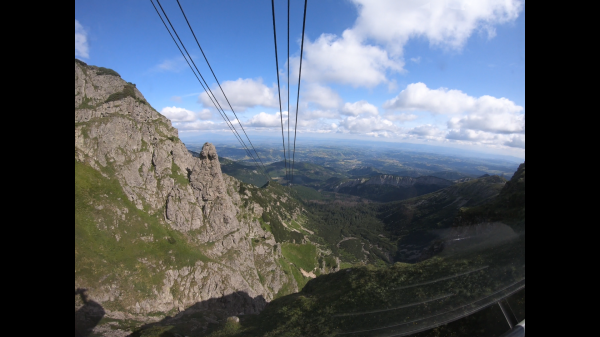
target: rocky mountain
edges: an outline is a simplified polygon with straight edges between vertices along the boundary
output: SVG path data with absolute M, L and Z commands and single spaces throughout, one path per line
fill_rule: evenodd
M 433 192 L 453 184 L 453 182 L 445 179 L 432 176 L 406 177 L 384 174 L 379 174 L 368 177 L 349 179 L 329 179 L 325 185 L 321 186 L 322 190 L 353 195 L 372 200 L 384 202 L 406 199 Z
M 524 318 L 525 257 L 524 212 L 524 198 L 525 182 L 523 163 L 509 182 L 498 176 L 482 177 L 448 187 L 434 193 L 403 201 L 372 205 L 378 215 L 400 241 L 414 233 L 430 230 L 429 242 L 441 242 L 441 251 L 434 256 L 411 264 L 399 262 L 388 265 L 360 264 L 310 280 L 301 291 L 270 302 L 260 314 L 246 316 L 214 326 L 210 337 L 273 336 L 332 336 L 347 335 L 371 337 L 380 336 L 464 336 L 501 335 L 508 329 L 501 312 L 496 305 L 494 314 L 484 312 L 501 300 L 507 299 L 519 321 Z M 180 320 L 165 320 L 153 331 L 148 328 L 139 330 L 140 336 L 170 336 L 187 333 L 185 318 Z M 460 223 L 460 218 L 471 213 L 480 217 L 472 222 Z M 507 225 L 511 222 L 524 223 L 520 233 Z M 357 232 L 357 237 L 374 226 L 370 225 Z M 352 210 L 346 209 L 339 214 L 348 215 Z M 357 213 L 368 211 L 365 205 Z M 344 224 L 352 221 L 344 218 Z
M 395 285 L 410 280 L 417 282 L 483 267 L 518 253 L 516 249 L 497 250 L 472 266 L 466 259 L 448 260 L 444 248 L 436 243 L 453 239 L 455 227 L 479 228 L 480 224 L 511 219 L 509 225 L 524 232 L 524 163 L 509 182 L 498 176 L 481 177 L 458 183 L 432 176 L 402 177 L 377 173 L 367 178 L 346 179 L 346 172 L 311 164 L 296 163 L 301 181 L 332 192 L 323 193 L 305 186 L 285 187 L 273 180 L 263 184 L 252 167 L 221 158 L 210 142 L 189 152 L 168 119 L 153 109 L 133 83 L 125 82 L 116 71 L 75 61 L 75 282 L 76 336 L 199 336 L 214 332 L 211 336 L 234 335 L 332 335 L 369 327 L 375 321 L 368 318 L 336 320 L 349 309 L 358 310 L 364 305 L 375 310 L 382 300 L 391 306 L 408 301 L 423 301 L 428 298 L 422 292 L 393 293 Z M 463 283 L 466 301 L 485 294 L 503 281 L 512 281 L 521 271 L 508 275 L 504 264 L 487 274 L 479 290 Z M 270 172 L 283 178 L 282 163 L 269 164 Z M 440 286 L 431 296 L 441 296 L 451 290 Z M 377 204 L 356 196 L 381 201 L 411 199 Z M 501 228 L 506 237 L 514 239 L 514 233 Z M 421 267 L 429 265 L 434 268 L 424 274 Z M 225 172 L 246 178 L 238 180 Z
M 346 172 L 351 176 L 355 177 L 366 176 L 370 176 L 379 174 L 383 173 L 381 171 L 369 166 L 363 166 L 361 167 L 354 168 Z
M 75 269 L 76 309 L 84 319 L 87 302 L 102 307 L 105 317 L 114 319 L 155 320 L 205 301 L 227 298 L 219 303 L 224 315 L 258 313 L 270 300 L 298 290 L 297 282 L 290 273 L 271 228 L 262 221 L 263 215 L 281 222 L 291 221 L 302 211 L 299 205 L 288 202 L 286 208 L 276 206 L 289 198 L 283 190 L 274 193 L 248 185 L 222 173 L 216 150 L 212 144 L 205 143 L 198 157 L 192 156 L 178 137 L 178 132 L 168 119 L 151 107 L 133 83 L 126 82 L 114 70 L 88 65 L 75 59 Z M 197 323 L 200 330 L 214 318 L 215 310 Z M 257 203 L 255 199 L 261 199 L 264 207 Z

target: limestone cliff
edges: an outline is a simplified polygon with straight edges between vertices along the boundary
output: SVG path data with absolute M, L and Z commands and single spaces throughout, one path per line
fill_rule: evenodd
M 153 316 L 157 319 L 200 302 L 241 292 L 256 300 L 237 306 L 235 310 L 244 313 L 255 313 L 276 296 L 298 290 L 294 278 L 285 273 L 280 265 L 281 249 L 270 232 L 264 230 L 259 222 L 263 209 L 252 201 L 252 192 L 235 179 L 222 174 L 216 150 L 212 144 L 206 142 L 198 159 L 190 155 L 169 120 L 150 106 L 134 84 L 125 81 L 112 70 L 87 65 L 76 59 L 75 66 L 75 161 L 76 166 L 75 289 L 87 289 L 87 295 L 104 308 L 107 317 L 140 319 Z M 76 297 L 76 307 L 83 305 Z

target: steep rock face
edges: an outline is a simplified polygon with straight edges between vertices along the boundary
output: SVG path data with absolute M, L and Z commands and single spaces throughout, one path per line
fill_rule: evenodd
M 285 284 L 290 291 L 298 291 L 294 279 L 285 274 L 278 262 L 282 252 L 271 234 L 262 229 L 257 219 L 263 212 L 250 201 L 251 193 L 240 195 L 240 181 L 222 174 L 216 150 L 212 143 L 205 144 L 199 158 L 190 155 L 169 120 L 151 107 L 134 85 L 126 82 L 118 76 L 104 74 L 97 68 L 75 60 L 75 148 L 76 170 L 76 258 L 75 287 L 87 289 L 89 297 L 104 307 L 107 317 L 119 318 L 132 317 L 141 318 L 152 313 L 158 316 L 188 307 L 197 303 L 241 291 L 252 297 L 271 301 Z M 105 185 L 98 185 L 99 191 L 112 180 L 118 181 L 118 189 L 96 194 L 82 183 L 78 188 L 78 172 L 85 183 L 104 181 Z M 134 245 L 138 260 L 131 262 L 131 254 L 122 256 L 113 251 L 130 249 Z M 264 302 L 241 308 L 242 312 L 254 313 L 262 309 Z M 84 167 L 91 167 L 103 176 L 92 179 L 94 172 Z M 113 199 L 122 192 L 127 199 Z M 156 233 L 168 233 L 162 238 Z M 97 242 L 86 238 L 100 238 Z

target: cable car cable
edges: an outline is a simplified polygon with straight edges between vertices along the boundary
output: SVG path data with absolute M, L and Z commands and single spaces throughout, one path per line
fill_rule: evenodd
M 183 57 L 186 62 L 201 85 L 206 92 L 206 89 L 203 84 L 198 77 L 192 66 L 179 46 L 179 45 L 171 33 L 155 5 L 151 0 L 152 4 L 164 25 Z M 236 137 L 242 146 L 246 149 L 247 153 L 249 153 L 236 130 L 230 125 L 222 114 L 222 113 L 218 108 L 216 104 L 213 100 L 211 96 L 209 96 L 210 100 L 215 106 L 215 107 L 230 129 Z
M 262 165 L 265 170 L 264 164 L 261 159 L 251 141 L 233 108 L 222 88 L 220 83 L 217 78 L 205 54 L 202 49 L 194 32 L 181 5 L 180 6 L 179 0 L 176 0 L 188 25 L 191 31 L 198 46 L 202 53 L 204 58 L 220 89 L 238 122 L 241 128 L 255 153 Z
M 210 88 L 208 84 L 202 75 L 192 58 L 187 49 L 183 43 L 180 38 L 163 8 L 159 0 L 156 1 L 159 5 L 161 9 L 173 31 L 177 37 L 180 43 L 184 49 L 190 60 L 196 69 L 196 70 L 200 76 L 200 77 L 208 89 L 208 91 L 205 90 L 209 96 L 212 95 L 215 101 L 219 107 L 216 109 L 220 108 L 222 113 L 226 118 L 234 129 L 235 129 L 232 122 L 229 119 L 224 110 L 221 106 L 216 97 Z M 256 160 L 253 155 L 249 153 L 251 158 L 256 162 Z M 262 163 L 262 161 L 261 160 L 262 167 L 263 165 L 263 170 L 266 174 L 266 169 Z M 241 123 L 238 118 L 238 123 L 239 123 L 243 131 L 243 127 Z M 247 150 L 247 146 L 246 146 L 244 141 L 242 140 L 243 145 Z M 267 175 L 268 176 L 270 181 L 270 177 L 267 172 L 266 176 Z M 260 157 L 258 157 L 259 159 L 260 161 Z M 247 134 L 246 137 L 248 137 Z M 236 132 L 237 134 L 237 129 Z M 240 138 L 241 140 L 241 135 Z M 249 138 L 248 139 L 250 142 Z
M 293 159 L 292 160 L 292 184 L 293 182 L 294 174 L 295 152 L 296 142 L 297 122 L 298 114 L 299 94 L 300 90 L 301 72 L 302 64 L 303 46 L 305 31 L 306 12 L 307 6 L 307 0 L 305 0 L 304 13 L 303 23 L 301 49 L 300 59 L 299 72 L 298 89 L 297 100 L 296 117 L 294 137 Z
M 288 70 L 287 74 L 288 82 L 288 98 L 287 102 L 288 114 L 288 156 L 290 153 L 290 0 L 288 0 Z M 289 185 L 290 182 L 290 176 L 289 176 L 291 172 L 288 172 L 288 174 L 287 179 Z
M 242 146 L 245 150 L 248 155 L 256 162 L 257 168 L 261 169 L 260 166 L 247 147 L 237 132 L 232 124 L 224 113 L 219 110 L 220 104 L 216 103 L 210 95 L 208 95 L 217 110 L 221 115 L 224 120 L 238 141 Z M 207 91 L 206 89 L 198 77 L 192 66 L 179 46 L 179 45 L 173 36 L 170 31 L 152 0 L 150 0 L 158 15 L 182 55 L 186 61 L 186 62 L 205 91 Z M 191 61 L 195 64 L 186 49 L 167 16 L 164 10 L 160 4 L 159 0 L 157 1 L 169 23 L 173 29 L 183 47 Z M 268 180 L 272 180 L 266 171 L 265 171 L 263 166 L 263 172 L 261 172 Z M 196 66 L 196 69 L 201 78 L 202 76 Z
M 280 109 L 280 115 L 282 135 L 282 140 L 284 155 L 284 161 L 286 176 L 288 170 L 286 154 L 285 149 L 285 144 L 283 126 L 281 102 L 280 85 L 279 73 L 278 62 L 277 48 L 276 31 L 275 17 L 274 0 L 272 0 L 272 10 L 273 26 L 274 40 L 275 48 L 276 68 L 278 88 L 279 103 Z

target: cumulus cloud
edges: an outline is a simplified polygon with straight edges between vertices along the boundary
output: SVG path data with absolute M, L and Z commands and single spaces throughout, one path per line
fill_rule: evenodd
M 409 84 L 405 90 L 402 90 L 398 96 L 390 100 L 386 101 L 383 105 L 384 109 L 410 111 L 428 111 L 435 114 L 453 114 L 465 112 L 474 106 L 476 99 L 466 94 L 459 90 L 449 90 L 445 88 L 430 90 L 423 82 L 416 83 Z
M 388 52 L 379 47 L 365 44 L 356 36 L 352 30 L 345 30 L 340 38 L 333 34 L 323 34 L 314 41 L 305 40 L 302 78 L 308 81 L 317 82 L 334 82 L 351 85 L 356 88 L 360 86 L 370 88 L 389 81 L 386 76 L 386 71 L 398 72 L 402 71 L 404 64 L 403 60 L 389 58 Z M 298 69 L 299 58 L 292 58 L 292 69 Z
M 75 56 L 79 56 L 83 58 L 89 58 L 89 47 L 87 39 L 87 32 L 79 22 L 75 19 Z
M 206 130 L 214 130 L 229 129 L 224 123 L 217 123 L 210 121 L 194 121 L 196 122 L 182 123 L 178 123 L 173 126 L 176 126 L 178 130 L 183 131 Z
M 480 0 L 476 1 L 468 0 L 429 0 L 425 1 L 417 0 L 408 1 L 386 0 L 373 1 L 369 0 L 351 0 L 357 5 L 359 14 L 353 30 L 363 38 L 370 38 L 387 45 L 394 55 L 401 55 L 404 46 L 411 37 L 423 37 L 429 40 L 430 44 L 455 49 L 462 48 L 474 31 L 485 31 L 489 39 L 495 35 L 494 26 L 515 20 L 523 8 L 524 4 L 523 0 Z
M 371 88 L 383 83 L 391 84 L 386 74 L 404 71 L 403 49 L 410 38 L 426 38 L 431 45 L 457 50 L 463 47 L 470 36 L 476 31 L 485 32 L 489 38 L 495 37 L 495 26 L 515 20 L 523 8 L 523 0 L 429 0 L 425 2 L 418 0 L 407 1 L 389 0 L 352 0 L 358 8 L 358 17 L 353 27 L 344 31 L 341 36 L 330 34 L 323 34 L 313 41 L 305 39 L 304 54 L 303 79 L 315 82 L 335 82 L 354 86 Z M 294 70 L 298 68 L 298 57 L 292 59 Z M 411 58 L 412 62 L 419 63 L 421 58 Z M 371 42 L 376 42 L 385 46 L 376 45 Z
M 525 131 L 525 121 L 524 108 L 505 98 L 497 98 L 487 95 L 477 98 L 468 95 L 459 90 L 450 90 L 446 88 L 430 89 L 423 83 L 412 83 L 396 97 L 383 103 L 383 107 L 390 110 L 411 111 L 427 111 L 433 114 L 467 114 L 462 117 L 455 117 L 448 121 L 448 129 L 467 129 L 503 133 L 521 133 Z
M 452 118 L 448 123 L 448 127 L 454 129 L 458 128 L 462 129 L 466 129 L 486 131 L 498 133 L 525 133 L 525 114 L 518 114 L 508 111 L 501 111 L 495 112 L 487 111 L 482 109 L 472 114 L 468 115 L 463 118 Z
M 396 126 L 390 121 L 379 116 L 359 117 L 350 116 L 339 123 L 339 126 L 345 128 L 343 129 L 351 133 L 360 133 L 365 134 L 375 132 L 382 132 L 386 131 L 390 132 L 394 132 L 398 131 L 398 127 Z
M 497 136 L 491 133 L 480 131 L 463 129 L 461 130 L 450 130 L 446 136 L 447 139 L 465 141 L 478 142 L 489 141 L 497 138 Z
M 522 135 L 515 135 L 508 140 L 504 142 L 504 145 L 511 147 L 525 149 L 525 137 Z
M 248 122 L 244 123 L 249 126 L 256 127 L 281 127 L 281 123 L 282 119 L 280 116 L 279 112 L 274 114 L 270 114 L 263 112 L 260 113 L 250 118 Z M 283 112 L 283 121 L 284 125 L 287 125 L 287 112 Z
M 350 116 L 357 116 L 362 114 L 365 115 L 371 115 L 375 116 L 379 114 L 377 107 L 371 104 L 364 100 L 363 100 L 352 103 L 345 103 L 343 107 L 339 110 L 342 114 Z
M 408 133 L 426 138 L 439 138 L 444 136 L 445 132 L 441 130 L 437 127 L 433 125 L 427 124 L 410 129 Z
M 464 144 L 483 145 L 494 148 L 510 147 L 525 150 L 525 134 L 501 134 L 483 131 L 463 129 L 460 130 L 449 130 L 446 136 L 447 139 L 453 142 Z
M 236 112 L 242 112 L 249 108 L 258 106 L 278 108 L 279 104 L 276 88 L 270 88 L 263 84 L 260 78 L 256 80 L 252 79 L 240 79 L 233 81 L 224 81 L 221 86 L 226 95 Z M 216 96 L 218 101 L 225 110 L 229 109 L 227 102 L 218 85 L 211 88 L 212 93 Z M 199 97 L 199 102 L 206 106 L 214 106 L 206 92 L 202 92 Z
M 315 84 L 310 84 L 304 92 L 302 98 L 303 102 L 313 103 L 325 109 L 333 109 L 338 107 L 342 103 L 342 99 L 337 92 L 332 89 L 328 87 Z
M 387 114 L 386 113 L 385 118 L 392 121 L 405 122 L 415 120 L 419 117 L 418 116 L 413 114 L 402 113 L 397 115 L 395 114 Z
M 306 120 L 327 119 L 335 119 L 340 117 L 340 114 L 335 110 L 310 110 L 300 109 L 298 119 L 300 120 Z M 292 115 L 292 121 L 296 120 L 295 119 L 295 111 Z
M 170 119 L 171 121 L 176 122 L 187 122 L 196 120 L 196 116 L 194 112 L 186 109 L 173 106 L 174 107 L 167 107 L 163 108 L 160 112 L 166 117 Z
M 208 109 L 204 109 L 198 113 L 198 115 L 199 119 L 204 120 L 210 120 L 212 117 L 212 112 Z

